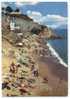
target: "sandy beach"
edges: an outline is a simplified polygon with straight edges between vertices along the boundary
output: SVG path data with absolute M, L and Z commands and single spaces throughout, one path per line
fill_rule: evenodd
M 67 83 L 68 79 L 68 68 L 64 67 L 64 66 L 57 62 L 53 61 L 54 59 L 50 57 L 49 58 L 41 57 L 40 56 L 39 65 L 39 71 L 41 76 L 47 78 L 48 80 L 48 84 L 50 88 L 48 89 L 51 90 L 48 94 L 48 95 L 59 96 L 66 96 L 67 94 L 67 85 L 68 81 Z

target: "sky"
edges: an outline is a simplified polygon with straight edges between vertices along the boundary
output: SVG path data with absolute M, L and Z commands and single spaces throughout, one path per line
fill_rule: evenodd
M 12 7 L 14 9 L 16 9 L 16 7 L 20 9 L 20 11 L 24 14 L 26 14 L 34 20 L 34 21 L 44 25 L 47 25 L 48 27 L 55 28 L 66 28 L 67 26 L 67 3 L 65 2 L 33 2 L 35 3 L 31 2 L 24 2 L 26 3 L 17 2 L 11 3 L 13 2 L 6 3 L 6 2 L 1 5 L 3 6 L 8 6 L 8 5 Z

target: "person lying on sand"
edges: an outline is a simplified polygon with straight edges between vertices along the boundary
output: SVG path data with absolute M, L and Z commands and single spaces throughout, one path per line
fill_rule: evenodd
M 19 63 L 18 65 L 15 65 L 12 61 L 12 64 L 10 66 L 10 72 L 12 73 L 16 73 L 18 71 L 18 67 L 20 67 Z

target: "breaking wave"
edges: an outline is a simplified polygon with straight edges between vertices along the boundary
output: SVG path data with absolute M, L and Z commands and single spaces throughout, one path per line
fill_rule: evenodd
M 48 45 L 50 52 L 51 50 L 51 54 L 55 56 L 59 61 L 60 63 L 66 67 L 67 67 L 67 65 L 62 59 L 62 57 L 61 59 L 59 55 L 52 46 L 48 43 L 47 42 L 47 47 Z

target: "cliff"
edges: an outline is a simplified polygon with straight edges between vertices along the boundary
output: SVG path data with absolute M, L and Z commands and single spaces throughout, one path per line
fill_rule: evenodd
M 34 22 L 33 19 L 30 18 L 26 15 L 20 13 L 12 12 L 13 13 L 6 14 L 4 15 L 3 13 L 2 18 L 2 24 L 3 22 L 2 27 L 5 27 L 3 28 L 2 28 L 2 32 L 3 32 L 5 36 L 5 33 L 7 37 L 7 35 L 10 36 L 8 35 L 12 36 L 11 38 L 14 38 L 15 40 L 19 38 L 18 37 L 19 32 L 20 33 L 24 34 L 23 35 L 22 37 L 19 37 L 20 40 L 24 35 L 29 35 L 30 33 L 38 35 L 43 38 L 52 39 L 62 39 L 62 37 L 57 35 L 53 32 L 51 31 L 52 30 L 47 27 L 48 26 L 41 25 L 39 24 Z M 15 24 L 14 30 L 12 31 L 11 31 L 10 25 L 11 21 Z M 13 34 L 14 32 L 15 33 L 14 36 L 16 37 L 13 37 Z M 13 32 L 12 35 L 11 33 L 12 32 Z

